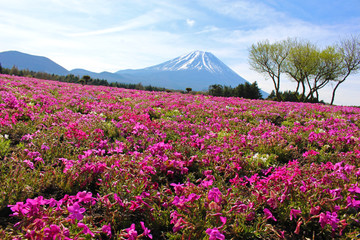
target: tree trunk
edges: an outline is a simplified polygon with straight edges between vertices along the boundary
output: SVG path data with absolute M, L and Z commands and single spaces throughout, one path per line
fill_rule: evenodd
M 338 87 L 343 81 L 344 80 L 338 82 L 333 90 L 332 97 L 330 105 L 334 105 L 333 104 L 335 97 L 335 93 Z
M 305 93 L 305 85 L 303 80 L 301 83 L 303 91 L 302 89 L 302 93 L 300 98 L 300 101 L 303 101 Z

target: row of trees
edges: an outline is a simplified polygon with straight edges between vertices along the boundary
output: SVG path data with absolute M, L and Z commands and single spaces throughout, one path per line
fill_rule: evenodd
M 233 88 L 230 86 L 221 85 L 217 84 L 212 85 L 209 87 L 208 94 L 213 96 L 234 97 L 241 97 L 251 99 L 262 99 L 262 95 L 260 90 L 257 84 L 257 82 L 255 82 L 251 84 L 247 82 L 243 84 L 239 84 L 237 87 Z
M 31 77 L 42 79 L 53 80 L 63 82 L 75 83 L 79 83 L 83 85 L 98 85 L 115 87 L 120 88 L 132 89 L 150 91 L 173 91 L 162 87 L 157 87 L 149 85 L 144 86 L 140 83 L 135 84 L 129 83 L 124 83 L 114 82 L 110 83 L 106 80 L 100 79 L 92 79 L 89 75 L 85 75 L 81 77 L 70 74 L 65 76 L 53 74 L 42 72 L 37 72 L 26 69 L 19 70 L 15 65 L 11 69 L 7 68 L 2 68 L 0 62 L 0 73 L 12 75 Z M 224 86 L 217 84 L 210 86 L 207 94 L 215 96 L 234 97 L 240 97 L 252 99 L 261 99 L 262 97 L 260 90 L 256 82 L 252 84 L 246 82 L 245 84 L 241 84 L 234 88 L 228 86 Z M 186 92 L 188 93 L 192 92 L 192 88 L 186 88 Z M 193 92 L 193 94 L 201 93 L 203 92 Z M 184 91 L 178 91 L 184 93 Z
M 157 87 L 149 85 L 144 87 L 141 83 L 134 84 L 130 83 L 120 83 L 116 82 L 110 83 L 106 80 L 102 79 L 93 79 L 87 75 L 82 76 L 81 78 L 72 74 L 69 74 L 65 76 L 61 75 L 51 74 L 43 72 L 37 72 L 26 69 L 19 70 L 15 65 L 11 69 L 7 68 L 3 68 L 0 62 L 0 74 L 6 74 L 20 76 L 32 77 L 42 79 L 53 80 L 63 82 L 75 83 L 79 83 L 83 85 L 111 86 L 121 88 L 141 90 L 152 91 L 169 91 L 168 89 L 161 87 Z
M 314 101 L 319 99 L 319 90 L 331 82 L 335 84 L 332 94 L 331 105 L 334 102 L 336 91 L 341 83 L 345 81 L 349 75 L 357 72 L 360 68 L 360 37 L 351 36 L 350 38 L 342 40 L 338 43 L 332 46 L 328 46 L 322 49 L 309 41 L 294 39 L 289 39 L 272 43 L 267 40 L 256 43 L 252 45 L 249 51 L 249 61 L 252 69 L 269 77 L 272 81 L 274 85 L 275 98 L 282 101 L 280 89 L 281 79 L 282 74 L 286 75 L 292 80 L 296 82 L 296 90 L 291 92 L 299 101 Z

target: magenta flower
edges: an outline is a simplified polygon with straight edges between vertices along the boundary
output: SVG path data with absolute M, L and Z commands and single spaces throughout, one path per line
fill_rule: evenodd
M 42 150 L 46 151 L 50 149 L 49 147 L 43 144 L 41 147 L 41 151 Z
M 83 229 L 82 233 L 91 235 L 93 238 L 95 235 L 89 228 L 86 224 L 79 222 L 78 225 L 79 228 L 83 228 Z
M 269 209 L 266 208 L 263 210 L 266 216 L 266 219 L 271 219 L 275 221 L 277 221 L 277 220 L 273 215 Z
M 175 184 L 177 183 L 171 183 L 170 186 L 173 186 L 176 194 L 179 195 L 183 192 L 184 188 L 184 186 L 183 188 L 184 184 L 179 184 L 181 183 Z
M 330 224 L 328 225 L 332 226 L 334 232 L 338 227 L 338 224 L 340 220 L 337 218 L 338 216 L 336 212 L 330 213 L 332 212 L 327 211 L 325 215 L 325 213 L 321 213 L 319 216 L 319 222 L 322 228 L 324 228 L 326 224 Z
M 54 224 L 52 224 L 51 223 L 50 228 L 44 228 L 44 233 L 47 238 L 45 239 L 56 239 L 56 235 L 60 233 L 61 232 L 61 228 L 58 226 Z
M 13 212 L 15 212 L 11 215 L 14 216 L 18 216 L 20 212 L 22 216 L 24 216 L 28 214 L 30 210 L 28 206 L 22 202 L 18 202 L 14 205 L 8 205 Z
M 222 199 L 222 194 L 218 188 L 213 188 L 209 191 L 208 195 L 208 199 L 211 201 L 213 201 L 217 203 L 221 203 Z
M 209 236 L 209 240 L 217 240 L 215 239 L 225 240 L 225 236 L 219 232 L 220 231 L 216 228 L 210 229 L 212 228 L 208 228 L 206 231 L 206 232 Z
M 353 187 L 348 189 L 348 191 L 352 193 L 356 193 L 360 194 L 360 187 L 356 186 L 358 185 L 353 184 Z
M 32 162 L 29 160 L 24 160 L 23 162 L 27 164 L 30 169 L 34 169 L 34 165 L 33 162 Z
M 228 218 L 220 216 L 220 220 L 222 223 L 221 227 L 219 228 L 223 228 L 226 223 L 227 219 Z
M 146 229 L 144 222 L 141 221 L 140 224 L 143 230 L 144 230 L 143 234 L 144 236 L 148 236 L 151 240 L 152 238 L 152 234 L 151 236 L 150 231 L 147 227 Z
M 315 156 L 319 154 L 319 152 L 312 150 L 310 150 L 308 151 L 303 154 L 303 157 L 311 156 Z
M 106 234 L 111 237 L 112 235 L 111 228 L 110 224 L 106 225 L 103 225 L 102 230 L 102 232 Z
M 360 208 L 360 200 L 355 200 L 357 199 L 350 197 L 352 196 L 348 196 L 347 199 L 347 203 L 348 203 L 347 207 L 349 207 Z
M 207 187 L 211 186 L 213 184 L 213 180 L 203 180 L 201 184 L 202 186 L 206 188 Z
M 72 213 L 69 216 L 70 219 L 75 219 L 79 220 L 79 221 L 83 219 L 84 216 L 81 214 L 84 213 L 86 211 L 85 208 L 80 208 L 80 206 L 76 201 L 73 206 L 70 206 L 66 209 L 68 209 L 69 213 Z
M 79 203 L 84 202 L 84 203 L 88 203 L 91 202 L 93 206 L 95 203 L 95 201 L 93 197 L 92 198 L 92 194 L 91 192 L 81 191 L 83 192 L 78 192 L 76 195 L 77 200 L 78 198 Z
M 127 228 L 126 231 L 128 233 L 126 237 L 128 237 L 128 240 L 136 240 L 136 239 L 138 235 L 137 231 L 135 229 L 135 224 L 133 224 L 135 223 L 131 224 L 130 228 Z
M 297 215 L 301 214 L 302 213 L 301 210 L 291 209 L 290 212 L 290 220 L 294 219 L 292 218 L 296 219 Z
M 124 207 L 125 206 L 123 202 L 119 196 L 118 198 L 118 196 L 115 192 L 114 196 L 114 200 L 121 206 Z

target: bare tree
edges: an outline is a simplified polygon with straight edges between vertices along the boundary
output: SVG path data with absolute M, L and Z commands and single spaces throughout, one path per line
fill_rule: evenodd
M 341 54 L 343 59 L 342 64 L 342 76 L 337 79 L 333 80 L 337 82 L 333 90 L 331 102 L 330 104 L 332 105 L 334 101 L 336 91 L 340 84 L 344 82 L 350 74 L 356 73 L 360 68 L 360 36 L 351 36 L 351 37 L 347 39 L 341 40 L 339 45 L 340 51 Z

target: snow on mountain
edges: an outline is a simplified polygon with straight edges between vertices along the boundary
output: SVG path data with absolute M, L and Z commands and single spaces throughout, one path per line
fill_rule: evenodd
M 152 67 L 145 68 L 149 70 L 168 71 L 191 70 L 205 70 L 212 73 L 222 73 L 227 66 L 224 64 L 217 58 L 212 54 L 208 52 L 200 51 L 193 51 L 188 54 L 178 57 L 174 59 Z

